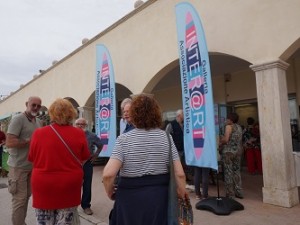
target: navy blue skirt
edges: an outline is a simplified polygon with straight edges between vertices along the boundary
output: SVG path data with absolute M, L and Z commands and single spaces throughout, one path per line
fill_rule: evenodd
M 114 206 L 110 216 L 110 225 L 167 225 L 168 209 L 168 194 L 169 174 L 162 175 L 152 175 L 134 178 L 127 178 L 121 177 L 119 178 L 118 187 L 116 194 L 116 198 Z

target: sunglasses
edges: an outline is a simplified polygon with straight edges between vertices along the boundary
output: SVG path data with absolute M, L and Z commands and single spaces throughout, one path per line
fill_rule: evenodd
M 84 123 L 77 123 L 74 125 L 79 126 L 86 126 L 86 124 Z
M 32 105 L 31 103 L 31 107 L 36 108 L 41 108 L 41 105 L 33 103 Z

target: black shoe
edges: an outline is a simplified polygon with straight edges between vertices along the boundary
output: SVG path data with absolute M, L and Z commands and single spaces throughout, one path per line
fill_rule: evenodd
M 86 208 L 83 210 L 85 214 L 90 215 L 94 214 L 93 213 L 93 212 L 90 208 Z

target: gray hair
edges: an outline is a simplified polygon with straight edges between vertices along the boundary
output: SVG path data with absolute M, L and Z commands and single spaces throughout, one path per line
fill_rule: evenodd
M 176 112 L 176 116 L 183 115 L 183 110 L 182 109 L 178 109 Z
M 87 124 L 88 122 L 85 118 L 81 117 L 81 118 L 76 119 L 75 124 L 79 122 L 83 122 Z
M 127 106 L 127 104 L 132 102 L 132 99 L 130 98 L 125 98 L 121 103 L 121 109 L 123 110 L 125 106 L 126 104 Z

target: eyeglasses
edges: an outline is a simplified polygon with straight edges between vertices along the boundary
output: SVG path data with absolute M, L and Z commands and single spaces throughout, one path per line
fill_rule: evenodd
M 41 108 L 41 105 L 33 103 L 32 105 L 31 103 L 31 107 L 36 108 Z
M 86 124 L 84 123 L 77 123 L 74 125 L 79 126 L 86 126 Z

